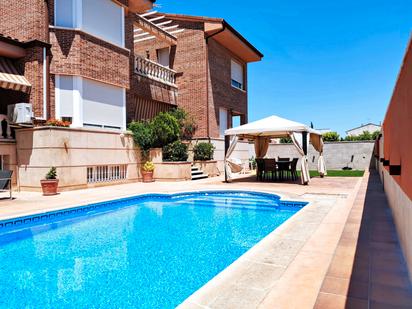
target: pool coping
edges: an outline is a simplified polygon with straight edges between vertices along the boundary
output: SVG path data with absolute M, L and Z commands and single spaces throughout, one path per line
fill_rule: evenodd
M 361 185 L 362 177 L 357 182 L 354 189 L 348 196 L 336 195 L 322 195 L 301 199 L 309 203 L 265 237 L 190 296 L 177 307 L 178 309 L 192 308 L 313 308 L 322 282 L 333 255 L 355 197 Z M 273 272 L 279 265 L 264 262 L 264 258 L 274 243 L 284 240 L 287 248 L 287 242 L 294 239 L 287 236 L 289 232 L 299 225 L 299 220 L 305 222 L 305 217 L 311 212 L 320 211 L 316 208 L 319 197 L 335 199 L 335 204 L 325 213 L 321 221 L 317 224 L 317 228 L 308 233 L 303 243 L 291 259 L 288 265 L 282 265 L 284 271 L 280 274 Z M 311 293 L 305 293 L 294 301 L 289 301 L 293 288 L 289 286 L 282 286 L 278 284 L 283 277 L 288 277 L 287 271 L 291 268 L 290 273 L 295 274 L 289 277 L 289 282 L 293 282 L 295 275 L 298 282 L 297 286 L 306 288 Z M 311 282 L 303 273 L 303 280 L 299 276 L 299 272 L 304 273 L 305 260 L 300 257 L 303 253 L 308 259 L 307 267 L 312 267 L 310 276 L 315 279 Z M 325 230 L 321 225 L 334 228 L 332 237 L 325 242 Z M 327 244 L 324 249 L 316 248 L 313 252 L 307 244 Z M 277 288 L 288 296 L 282 300 L 277 297 Z M 262 277 L 269 277 L 268 271 L 272 270 L 269 281 L 261 285 Z M 301 282 L 312 284 L 311 290 Z M 312 239 L 319 233 L 321 240 Z M 247 283 L 243 286 L 238 283 L 243 281 Z M 293 306 L 293 302 L 300 305 Z M 344 205 L 337 206 L 338 202 Z M 322 262 L 316 261 L 317 257 Z M 253 264 L 258 267 L 253 268 Z
M 196 291 L 177 307 L 179 309 L 196 307 L 203 308 L 211 308 L 208 306 L 202 304 L 204 299 L 210 299 L 210 294 L 214 294 L 214 291 L 227 284 L 227 281 L 231 280 L 233 277 L 237 277 L 238 273 L 245 270 L 245 263 L 246 265 L 256 256 L 263 252 L 267 245 L 269 245 L 277 235 L 295 223 L 296 219 L 304 215 L 304 210 L 313 205 L 314 201 L 304 200 L 307 204 L 300 210 L 294 214 L 288 219 L 271 232 L 238 258 L 201 287 L 201 288 Z M 266 193 L 266 192 L 259 191 L 259 192 Z
M 123 203 L 127 203 L 134 200 L 138 201 L 147 198 L 173 198 L 187 195 L 220 193 L 224 192 L 237 193 L 244 193 L 260 195 L 266 195 L 277 199 L 286 206 L 296 206 L 307 207 L 306 201 L 289 200 L 284 198 L 284 194 L 277 194 L 265 191 L 232 189 L 209 189 L 207 190 L 189 190 L 163 193 L 155 192 L 149 192 L 124 196 L 118 198 L 95 201 L 82 204 L 72 205 L 67 205 L 43 209 L 38 212 L 36 211 L 26 214 L 17 214 L 4 218 L 0 218 L 0 233 L 11 230 L 26 228 L 40 224 L 53 223 L 48 220 L 53 219 L 57 219 L 62 218 L 66 219 L 75 218 L 81 216 L 92 215 L 116 210 L 131 206 L 132 205 L 120 205 Z

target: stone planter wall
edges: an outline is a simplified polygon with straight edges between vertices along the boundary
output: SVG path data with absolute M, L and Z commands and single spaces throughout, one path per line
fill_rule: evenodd
M 218 163 L 216 160 L 213 160 L 209 161 L 194 161 L 194 166 L 195 166 L 199 168 L 205 173 L 209 175 L 209 177 L 215 177 L 220 175 L 221 174 L 218 167 Z
M 160 163 L 155 163 L 154 177 L 156 181 L 183 181 L 191 179 L 191 162 L 162 162 Z
M 138 181 L 141 177 L 140 172 L 141 161 L 139 149 L 135 147 L 131 134 L 97 129 L 46 127 L 33 128 L 16 130 L 16 144 L 18 184 L 20 189 L 41 191 L 40 181 L 52 166 L 56 167 L 59 180 L 59 191 L 103 185 L 109 185 L 115 183 Z M 93 166 L 107 166 L 119 165 L 126 166 L 126 179 L 111 182 L 95 183 L 87 183 L 87 168 Z

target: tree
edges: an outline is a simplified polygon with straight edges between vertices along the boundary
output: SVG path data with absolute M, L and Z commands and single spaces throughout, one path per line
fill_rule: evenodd
M 332 142 L 339 141 L 340 139 L 340 137 L 338 133 L 336 132 L 327 132 L 323 134 L 323 140 L 327 142 Z
M 153 132 L 153 147 L 158 147 L 160 148 L 176 141 L 180 138 L 180 133 L 181 131 L 178 120 L 172 115 L 168 113 L 161 112 L 152 120 L 151 125 Z
M 377 140 L 379 136 L 381 133 L 378 129 L 376 132 L 375 130 L 372 134 L 372 138 L 373 140 Z

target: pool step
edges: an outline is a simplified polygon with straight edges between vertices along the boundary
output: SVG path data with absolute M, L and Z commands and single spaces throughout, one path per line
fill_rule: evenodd
M 208 174 L 206 174 L 200 169 L 198 167 L 192 166 L 191 171 L 191 178 L 192 180 L 196 180 L 208 178 Z

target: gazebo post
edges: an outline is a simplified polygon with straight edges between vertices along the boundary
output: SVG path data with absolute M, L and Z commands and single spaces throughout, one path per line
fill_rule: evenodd
M 226 167 L 226 157 L 230 144 L 230 136 L 228 135 L 226 135 L 224 141 L 225 146 L 224 147 L 224 161 L 225 167 L 224 165 L 225 178 L 225 182 L 228 182 Z
M 305 155 L 306 157 L 308 153 L 307 145 L 308 143 L 308 132 L 302 132 L 302 148 Z M 308 182 L 305 182 L 304 185 L 308 185 Z
M 307 157 L 308 151 L 307 147 L 308 141 L 308 132 L 302 132 L 302 148 L 304 152 L 304 153 Z

